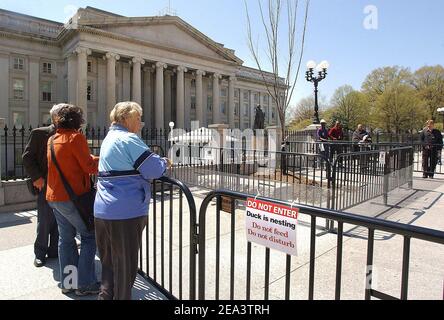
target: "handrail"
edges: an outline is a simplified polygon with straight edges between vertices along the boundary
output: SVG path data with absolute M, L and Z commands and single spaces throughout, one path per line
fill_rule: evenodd
M 154 180 L 153 183 L 157 181 L 166 183 L 177 186 L 182 191 L 186 198 L 189 206 L 190 222 L 190 226 L 193 228 L 190 231 L 190 283 L 190 288 L 189 286 L 190 294 L 190 300 L 195 300 L 196 296 L 196 258 L 198 242 L 197 219 L 197 213 L 195 201 L 191 191 L 184 183 L 176 179 L 167 176 L 163 176 L 158 179 Z
M 403 236 L 410 241 L 411 238 L 427 241 L 435 243 L 444 244 L 444 232 L 427 228 L 403 224 L 396 222 L 382 220 L 371 217 L 360 216 L 355 214 L 313 207 L 305 205 L 295 205 L 284 201 L 258 196 L 256 198 L 260 200 L 287 206 L 292 205 L 292 207 L 299 209 L 301 214 L 306 214 L 311 216 L 312 223 L 318 217 L 336 221 L 342 225 L 345 223 L 366 228 L 370 230 L 372 235 L 377 230 L 388 232 Z M 234 200 L 246 200 L 252 195 L 223 189 L 212 191 L 206 196 L 201 205 L 199 213 L 199 246 L 205 249 L 206 241 L 206 214 L 209 203 L 216 197 L 221 196 L 229 197 Z M 205 256 L 205 252 L 203 249 L 199 255 L 199 264 L 198 269 L 199 275 L 198 294 L 199 300 L 205 300 L 205 275 L 206 271 Z
M 299 204 L 292 206 L 299 209 L 302 214 L 315 215 L 316 217 L 330 219 L 345 223 L 368 228 L 397 234 L 414 238 L 421 240 L 444 244 L 444 232 L 442 231 L 421 227 L 408 225 L 396 222 L 382 220 L 380 219 L 358 215 L 351 213 L 343 212 Z M 252 196 L 247 194 L 224 189 L 212 191 L 206 196 L 201 205 L 199 212 L 201 218 L 211 200 L 217 196 L 228 196 L 238 200 L 245 200 Z M 263 201 L 272 202 L 280 205 L 291 206 L 293 203 L 259 196 L 256 198 Z

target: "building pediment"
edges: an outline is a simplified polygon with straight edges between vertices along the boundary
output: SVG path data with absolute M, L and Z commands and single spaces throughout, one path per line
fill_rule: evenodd
M 226 48 L 222 45 L 212 40 L 178 17 L 174 16 L 150 17 L 138 17 L 132 18 L 113 15 L 106 15 L 99 12 L 92 12 L 87 9 L 79 14 L 78 25 L 101 30 L 114 35 L 119 35 L 147 42 L 157 46 L 178 50 L 212 58 L 220 59 L 241 65 L 244 62 L 234 55 L 234 51 Z

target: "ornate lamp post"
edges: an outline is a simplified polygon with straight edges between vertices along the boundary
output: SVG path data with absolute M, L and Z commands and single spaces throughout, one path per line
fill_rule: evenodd
M 318 65 L 316 67 L 316 62 L 311 60 L 307 63 L 306 80 L 309 82 L 313 82 L 315 90 L 315 111 L 313 120 L 313 124 L 320 124 L 319 115 L 318 110 L 319 112 L 318 101 L 318 83 L 325 79 L 327 74 L 327 69 L 329 68 L 329 64 L 327 61 L 323 61 Z M 314 71 L 315 67 L 318 71 L 318 75 L 314 77 Z

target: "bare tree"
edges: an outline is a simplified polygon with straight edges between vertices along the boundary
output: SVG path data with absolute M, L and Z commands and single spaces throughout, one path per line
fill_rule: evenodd
M 281 0 L 267 0 L 268 4 L 266 12 L 264 12 L 262 1 L 258 0 L 262 24 L 266 38 L 265 52 L 271 69 L 271 73 L 264 71 L 264 66 L 260 58 L 260 54 L 258 42 L 255 43 L 252 32 L 252 26 L 249 11 L 246 0 L 244 0 L 247 18 L 247 38 L 250 51 L 260 72 L 263 82 L 267 89 L 268 93 L 272 98 L 276 105 L 283 136 L 285 130 L 287 110 L 294 92 L 295 85 L 300 71 L 304 48 L 307 22 L 310 0 L 305 0 L 305 9 L 302 33 L 299 40 L 297 36 L 297 15 L 299 7 L 299 0 L 286 0 L 286 6 L 284 8 Z M 281 40 L 281 21 L 282 11 L 286 9 L 286 13 L 288 33 L 287 40 L 288 52 L 281 54 L 282 47 Z M 280 74 L 286 75 L 282 78 Z

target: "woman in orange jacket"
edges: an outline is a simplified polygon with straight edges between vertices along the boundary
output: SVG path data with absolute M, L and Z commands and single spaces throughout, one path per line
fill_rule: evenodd
M 76 195 L 80 195 L 89 191 L 91 187 L 90 175 L 98 172 L 98 158 L 90 154 L 86 138 L 79 130 L 84 121 L 82 109 L 72 105 L 65 105 L 58 113 L 59 120 L 57 130 L 53 138 L 48 141 L 48 174 L 46 198 L 49 204 L 53 209 L 57 221 L 60 236 L 59 243 L 59 256 L 61 287 L 64 294 L 73 292 L 77 295 L 98 294 L 100 285 L 97 281 L 94 264 L 96 249 L 95 232 L 88 229 L 70 198 L 66 190 L 56 166 L 52 160 L 51 151 L 51 143 L 53 143 L 56 160 L 64 176 Z M 81 246 L 79 255 L 75 239 L 77 233 L 80 233 Z

